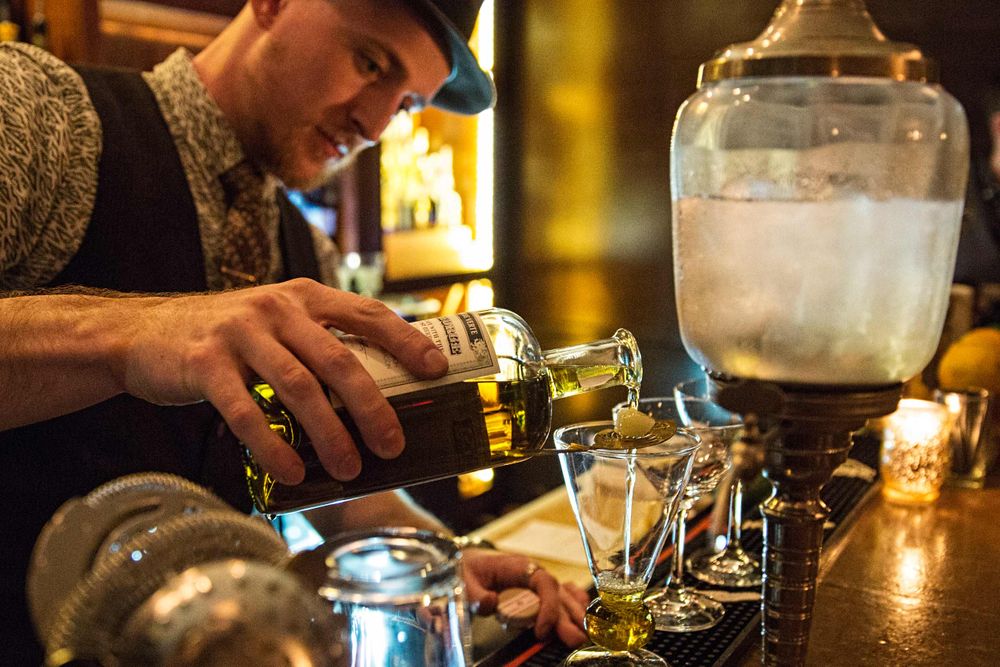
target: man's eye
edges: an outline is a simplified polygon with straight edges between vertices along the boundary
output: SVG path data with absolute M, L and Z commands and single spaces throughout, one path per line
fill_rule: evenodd
M 383 69 L 380 63 L 374 58 L 363 53 L 359 53 L 357 57 L 359 70 L 364 74 L 378 76 L 383 73 Z
M 425 107 L 423 99 L 415 95 L 411 94 L 406 96 L 405 96 L 400 106 L 399 111 L 404 111 L 410 113 L 417 113 L 423 111 Z

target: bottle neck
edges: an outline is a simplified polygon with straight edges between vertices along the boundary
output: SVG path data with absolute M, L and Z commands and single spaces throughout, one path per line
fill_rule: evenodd
M 634 336 L 627 330 L 619 329 L 612 337 L 590 343 L 544 351 L 542 355 L 544 365 L 548 373 L 552 400 L 595 390 L 619 386 L 625 386 L 629 391 L 629 400 L 637 400 L 642 374 L 641 356 Z

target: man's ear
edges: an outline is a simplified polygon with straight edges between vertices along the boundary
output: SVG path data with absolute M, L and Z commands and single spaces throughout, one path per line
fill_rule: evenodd
M 256 23 L 263 29 L 269 28 L 285 5 L 287 0 L 250 0 L 250 4 L 253 12 Z

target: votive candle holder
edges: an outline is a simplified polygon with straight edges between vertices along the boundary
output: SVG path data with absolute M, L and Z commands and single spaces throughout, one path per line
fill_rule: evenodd
M 880 471 L 883 484 L 882 491 L 885 498 L 891 502 L 903 504 L 925 504 L 933 502 L 939 497 L 941 488 L 949 474 L 951 417 L 946 407 L 936 402 L 918 399 L 903 399 L 895 412 L 883 420 L 882 444 L 880 455 Z

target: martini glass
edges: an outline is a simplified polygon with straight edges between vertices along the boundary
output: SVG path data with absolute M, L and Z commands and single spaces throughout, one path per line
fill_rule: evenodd
M 643 648 L 654 632 L 654 620 L 643 600 L 657 558 L 669 536 L 669 529 L 690 473 L 692 457 L 699 443 L 697 436 L 659 423 L 647 436 L 635 439 L 620 438 L 613 430 L 613 421 L 576 424 L 557 429 L 554 434 L 555 447 L 561 451 L 560 462 L 569 498 L 581 535 L 588 563 L 598 595 L 588 608 L 585 618 L 585 627 L 592 644 L 579 649 L 566 658 L 564 665 L 665 667 L 666 661 Z M 642 449 L 624 449 L 637 441 L 641 440 Z
M 762 579 L 761 563 L 742 547 L 742 519 L 743 485 L 739 477 L 732 475 L 728 497 L 728 521 L 725 546 L 720 551 L 710 548 L 701 550 L 691 555 L 687 562 L 687 569 L 696 578 L 711 585 L 740 588 L 760 586 Z M 712 402 L 708 378 L 703 377 L 679 383 L 674 387 L 674 396 L 680 403 L 682 422 L 691 426 L 691 416 L 683 407 L 689 404 L 696 405 L 700 402 Z M 742 423 L 741 417 L 714 404 L 711 408 L 710 425 L 726 425 Z
M 658 420 L 673 420 L 680 424 L 696 423 L 686 429 L 698 436 L 701 441 L 693 456 L 690 479 L 683 492 L 680 509 L 674 519 L 674 548 L 671 564 L 671 572 L 663 589 L 646 598 L 646 602 L 653 614 L 656 630 L 688 632 L 711 628 L 724 616 L 724 605 L 684 585 L 684 552 L 687 514 L 696 501 L 703 495 L 712 491 L 730 467 L 729 448 L 741 432 L 742 426 L 738 424 L 720 424 L 713 412 L 722 409 L 709 401 L 695 398 L 676 400 L 672 397 L 642 398 L 638 403 L 638 409 Z M 617 405 L 616 410 L 626 407 L 627 403 Z

